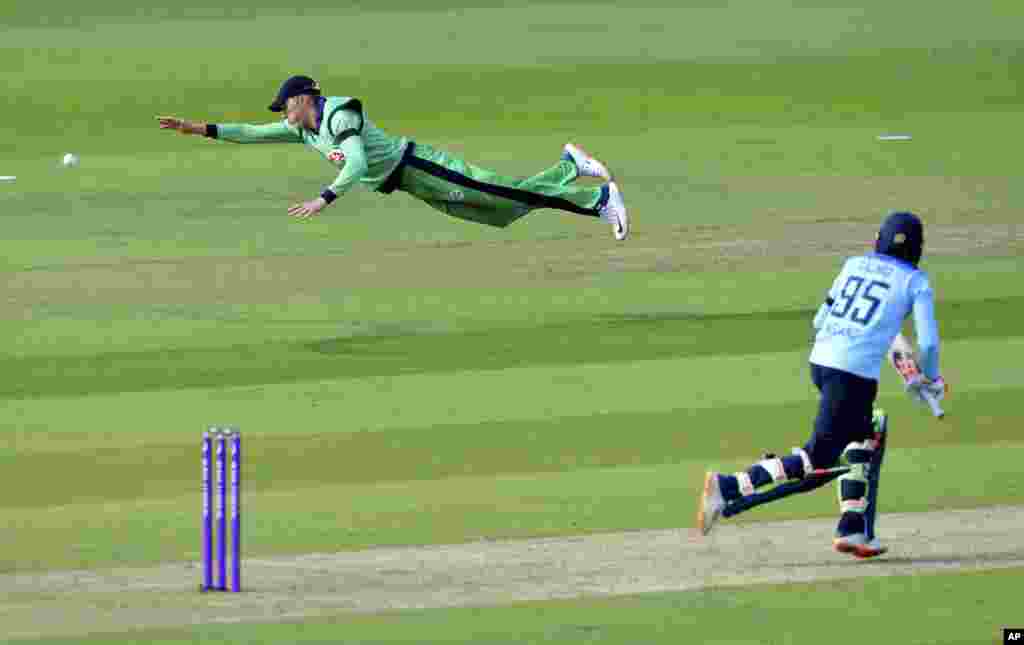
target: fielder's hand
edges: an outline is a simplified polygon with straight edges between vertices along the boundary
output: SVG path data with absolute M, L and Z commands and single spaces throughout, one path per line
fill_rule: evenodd
M 301 204 L 294 205 L 287 211 L 290 215 L 299 219 L 306 219 L 314 216 L 326 207 L 327 203 L 321 196 L 315 199 Z
M 160 129 L 166 129 L 175 130 L 183 134 L 204 134 L 206 129 L 205 124 L 192 122 L 172 116 L 160 116 L 158 119 Z

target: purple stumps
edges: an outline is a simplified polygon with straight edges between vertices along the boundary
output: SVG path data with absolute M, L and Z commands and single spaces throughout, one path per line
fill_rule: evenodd
M 241 442 L 240 433 L 236 431 L 230 437 L 231 451 L 231 510 L 232 564 L 232 592 L 241 592 L 241 458 Z
M 202 591 L 241 591 L 241 469 L 242 461 L 240 433 L 235 429 L 212 427 L 203 435 L 202 450 L 202 564 L 203 570 Z M 231 580 L 229 589 L 228 576 L 228 518 L 229 514 L 231 527 Z
M 216 463 L 218 496 L 216 509 L 217 539 L 217 590 L 227 591 L 227 439 L 227 434 L 223 431 L 216 436 Z
M 203 579 L 201 591 L 213 591 L 213 475 L 212 442 L 211 434 L 208 432 L 203 435 L 202 444 L 202 539 Z

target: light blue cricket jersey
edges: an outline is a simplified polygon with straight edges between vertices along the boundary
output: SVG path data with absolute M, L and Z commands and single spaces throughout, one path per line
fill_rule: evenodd
M 829 299 L 815 318 L 816 338 L 810 357 L 811 363 L 844 371 L 869 379 L 878 380 L 885 356 L 893 340 L 900 331 L 906 317 L 913 312 L 916 333 L 921 352 L 920 360 L 922 372 L 930 379 L 938 378 L 938 332 L 934 312 L 934 297 L 927 274 L 906 262 L 880 253 L 849 258 L 829 291 Z

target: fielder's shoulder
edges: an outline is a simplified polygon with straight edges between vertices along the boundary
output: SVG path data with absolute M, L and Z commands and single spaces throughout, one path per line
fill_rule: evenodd
M 326 97 L 324 108 L 324 117 L 323 122 L 328 134 L 333 138 L 341 132 L 350 128 L 361 131 L 364 117 L 362 103 L 359 99 L 343 96 Z

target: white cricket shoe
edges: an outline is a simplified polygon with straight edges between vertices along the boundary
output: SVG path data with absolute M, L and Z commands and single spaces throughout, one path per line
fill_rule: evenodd
M 703 491 L 698 501 L 697 526 L 703 535 L 708 535 L 719 518 L 726 505 L 725 500 L 720 491 L 717 473 L 712 471 L 706 474 Z
M 563 149 L 562 159 L 570 161 L 576 166 L 579 176 L 586 177 L 594 177 L 606 180 L 611 180 L 612 176 L 609 170 L 602 162 L 588 154 L 583 148 L 572 143 L 566 143 Z
M 838 537 L 834 539 L 833 546 L 837 552 L 852 555 L 858 558 L 864 559 L 876 557 L 885 553 L 888 549 L 882 546 L 877 537 L 869 541 L 864 533 L 857 533 L 846 536 Z
M 606 184 L 608 192 L 608 198 L 603 206 L 600 207 L 599 214 L 601 218 L 612 225 L 615 238 L 618 242 L 624 240 L 628 237 L 630 230 L 630 223 L 622 194 L 615 182 L 610 182 Z

